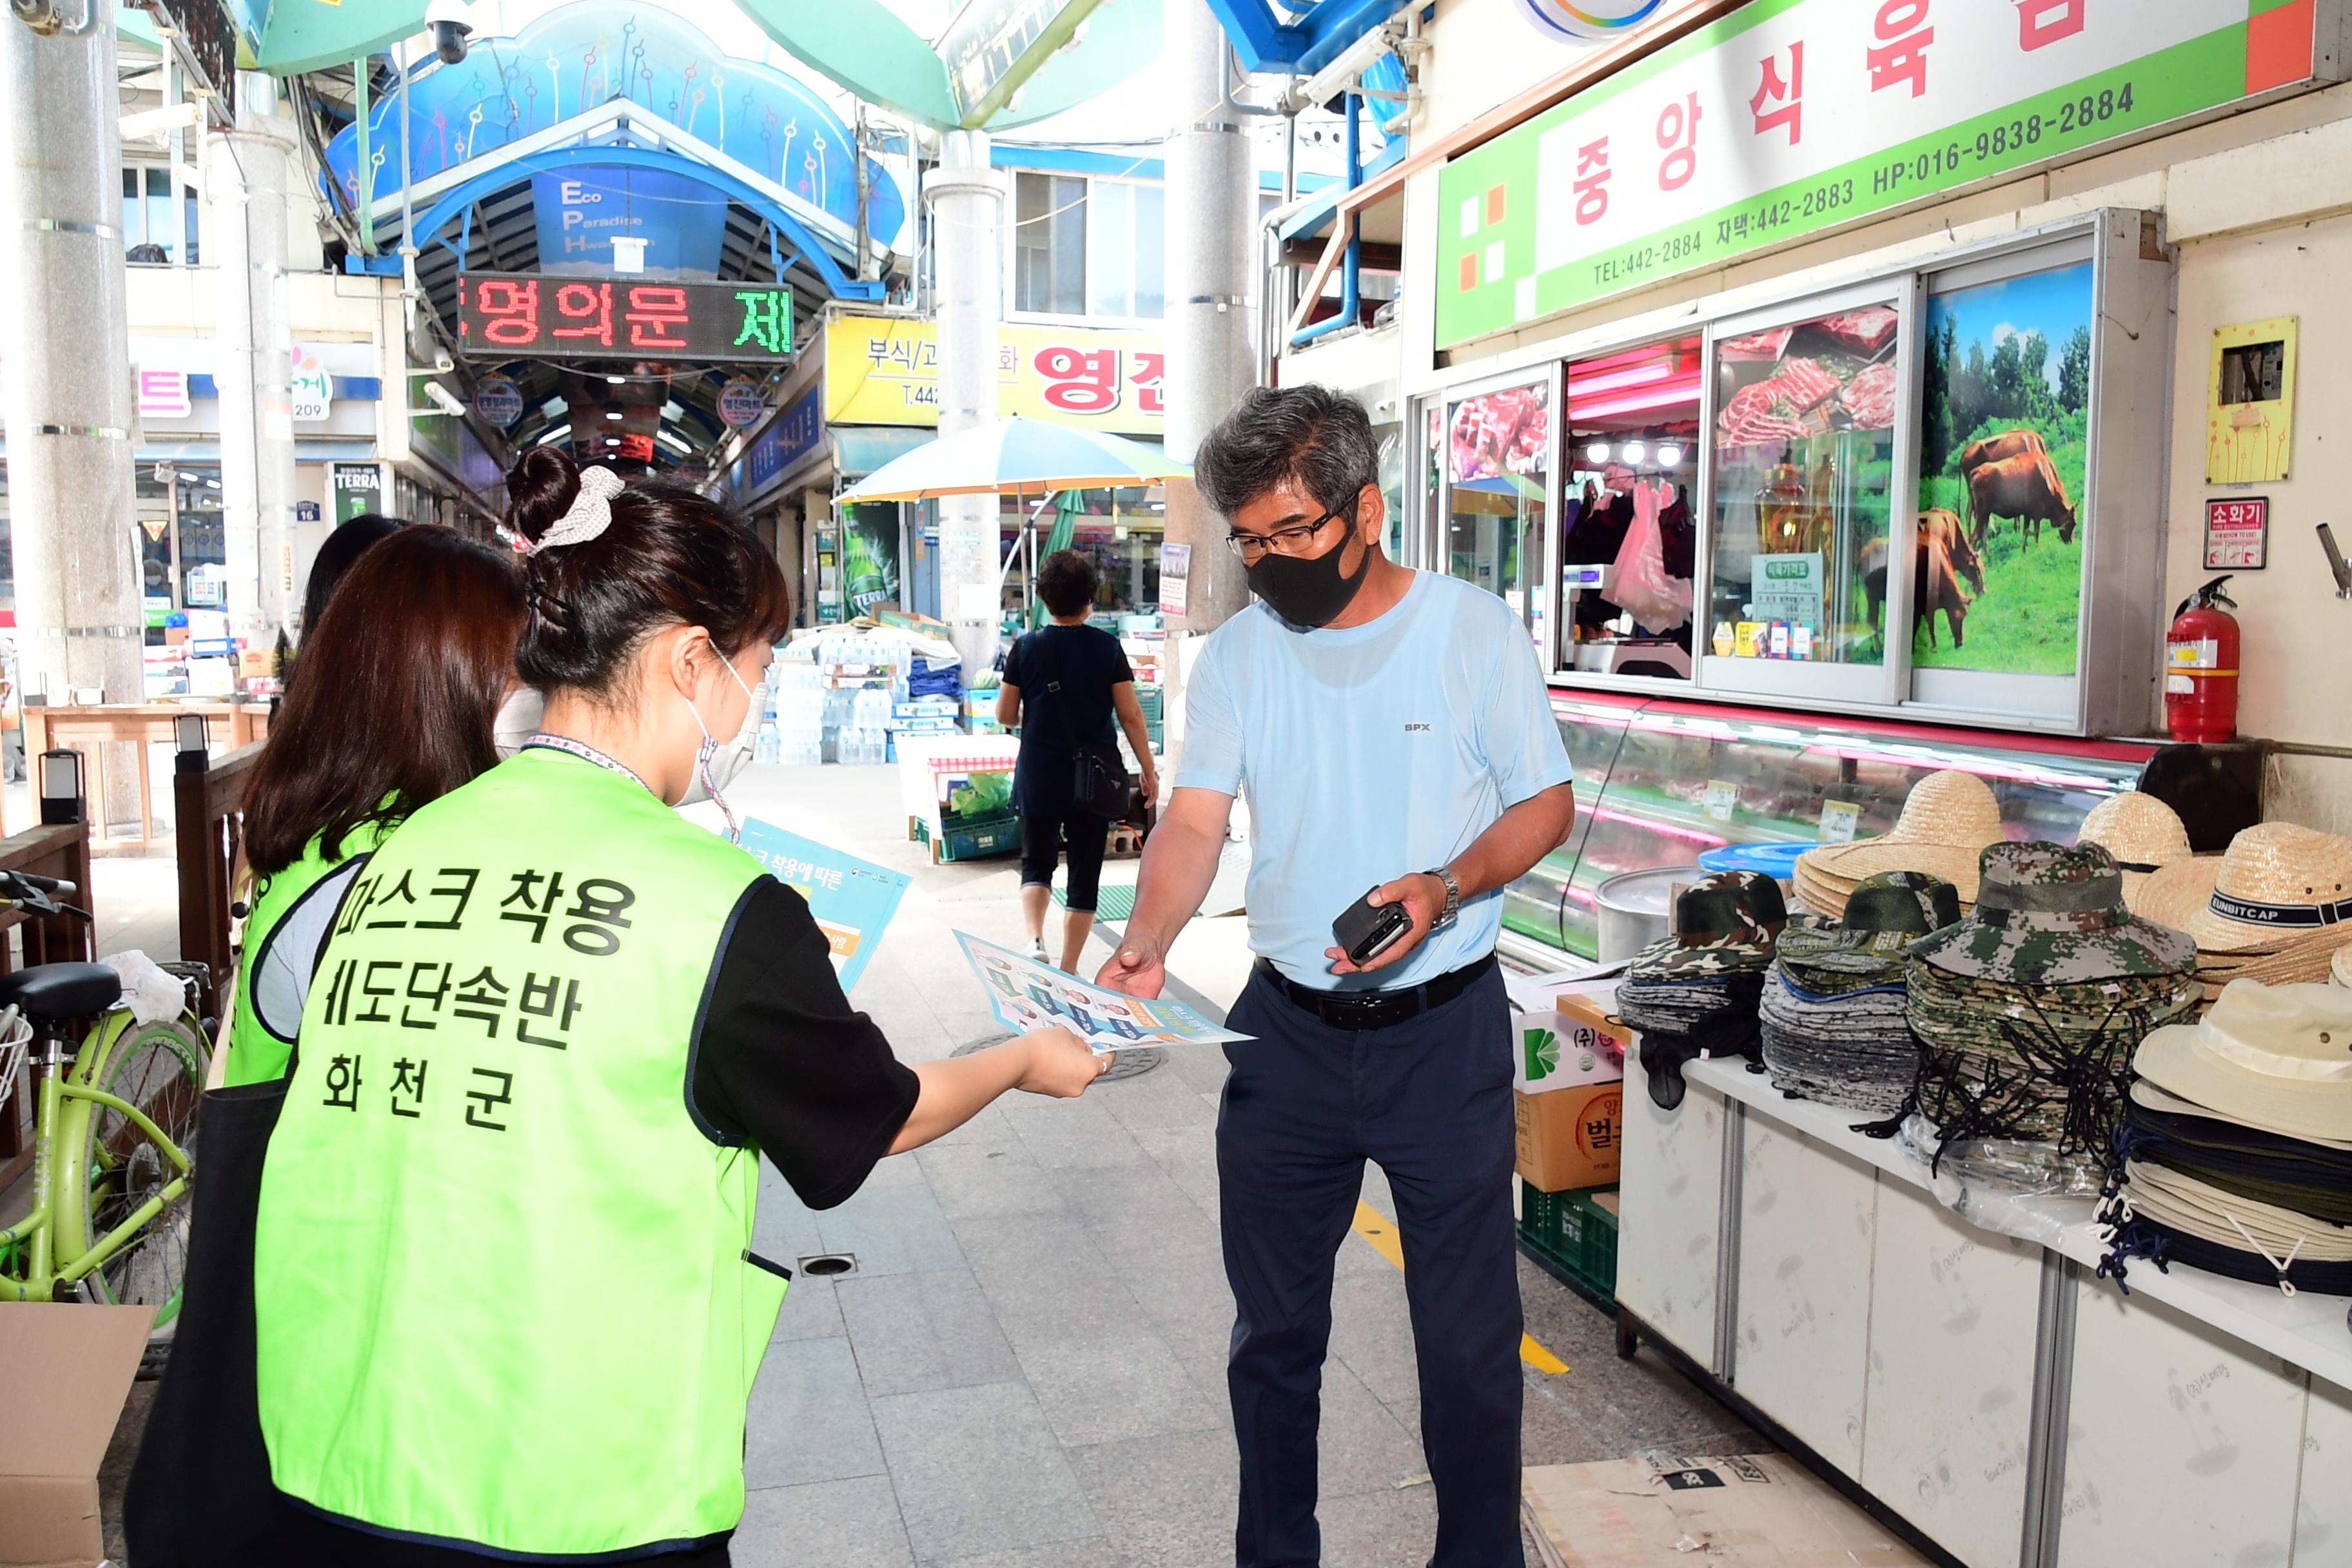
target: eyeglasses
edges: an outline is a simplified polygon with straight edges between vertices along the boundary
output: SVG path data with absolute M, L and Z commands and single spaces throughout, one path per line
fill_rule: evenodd
M 1255 564 L 1269 552 L 1286 556 L 1297 556 L 1309 549 L 1322 527 L 1343 517 L 1341 512 L 1330 511 L 1311 522 L 1277 530 L 1264 535 L 1229 531 L 1225 542 L 1245 564 Z

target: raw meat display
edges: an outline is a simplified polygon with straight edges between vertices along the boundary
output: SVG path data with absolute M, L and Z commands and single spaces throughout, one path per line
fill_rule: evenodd
M 1787 361 L 1774 376 L 1762 384 L 1779 388 L 1777 395 L 1787 402 L 1790 408 L 1801 412 L 1811 409 L 1835 395 L 1842 384 L 1812 359 L 1798 358 Z
M 1895 366 L 1884 363 L 1871 365 L 1858 373 L 1845 387 L 1841 400 L 1856 427 L 1862 429 L 1891 428 L 1895 421 Z
M 1719 357 L 1725 362 L 1777 362 L 1785 352 L 1795 331 L 1794 327 L 1783 327 L 1721 342 L 1718 345 Z
M 1897 312 L 1891 308 L 1874 307 L 1822 318 L 1812 324 L 1835 342 L 1874 355 L 1895 337 L 1899 322 Z
M 1745 446 L 1795 439 L 1808 432 L 1808 426 L 1799 420 L 1784 400 L 1776 378 L 1742 388 L 1729 400 L 1718 416 L 1718 437 L 1725 446 Z
M 1458 483 L 1530 472 L 1542 465 L 1549 436 L 1549 416 L 1544 387 L 1509 388 L 1464 400 L 1454 410 L 1450 433 L 1452 477 Z

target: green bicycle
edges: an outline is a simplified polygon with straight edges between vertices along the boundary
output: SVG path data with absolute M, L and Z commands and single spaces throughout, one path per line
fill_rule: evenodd
M 28 1215 L 0 1232 L 0 1301 L 81 1301 L 153 1307 L 155 1351 L 167 1350 L 185 1270 L 196 1128 L 208 1058 L 202 1024 L 190 1006 L 177 1019 L 142 1026 L 121 1002 L 121 982 L 114 970 L 96 963 L 48 963 L 0 976 L 0 1104 L 16 1078 L 18 1054 L 33 1069 L 36 1100 L 32 1208 Z M 27 915 L 88 914 L 54 900 L 75 891 L 73 884 L 21 872 L 0 872 L 0 900 Z M 205 974 L 204 965 L 165 965 L 194 996 Z M 76 1044 L 73 1026 L 97 1019 Z

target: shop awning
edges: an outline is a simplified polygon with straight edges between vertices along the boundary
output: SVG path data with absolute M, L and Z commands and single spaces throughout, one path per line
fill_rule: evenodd
M 835 469 L 844 479 L 859 479 L 897 458 L 936 440 L 937 431 L 926 427 L 836 426 L 832 428 Z

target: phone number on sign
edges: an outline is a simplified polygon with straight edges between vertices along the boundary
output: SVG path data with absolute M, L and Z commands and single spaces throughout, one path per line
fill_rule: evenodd
M 1948 179 L 1984 163 L 2005 163 L 2050 142 L 2053 152 L 2060 141 L 2078 137 L 2134 111 L 2135 85 L 2126 82 L 2117 87 L 2048 100 L 2037 109 L 2014 115 L 2009 121 L 1991 125 L 1970 139 L 1956 138 L 1945 145 L 1876 168 L 1873 177 L 1873 195 L 1883 196 L 1900 191 L 1905 185 Z
M 1670 236 L 1620 253 L 1598 258 L 1592 264 L 1594 283 L 1608 284 L 1636 278 L 1658 267 L 1671 265 L 1695 258 L 1702 251 L 1704 242 L 1701 231 L 1696 228 Z

